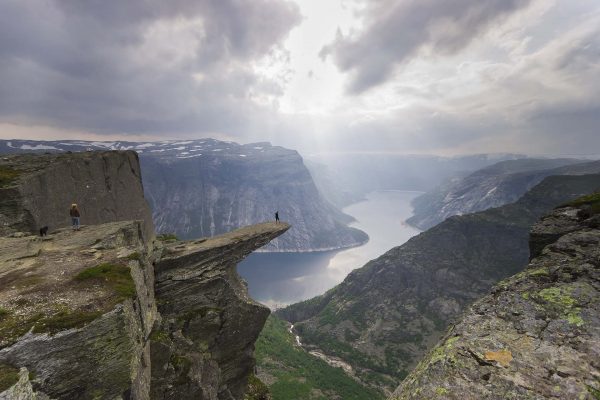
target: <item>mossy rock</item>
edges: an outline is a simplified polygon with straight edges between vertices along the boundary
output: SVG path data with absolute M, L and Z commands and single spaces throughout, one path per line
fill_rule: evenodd
M 586 205 L 590 206 L 593 214 L 597 214 L 600 213 L 600 192 L 596 192 L 594 193 L 580 197 L 574 200 L 564 204 L 560 207 L 568 206 L 575 207 L 580 207 Z
M 79 311 L 63 310 L 51 316 L 41 318 L 36 321 L 33 328 L 33 333 L 47 333 L 54 334 L 64 330 L 82 327 L 101 316 L 103 314 L 97 311 L 93 312 Z
M 12 386 L 18 381 L 19 377 L 19 369 L 13 366 L 8 364 L 0 363 L 0 393 L 6 390 Z
M 160 241 L 167 242 L 174 242 L 179 240 L 177 236 L 173 233 L 164 233 L 156 236 L 156 239 Z
M 254 375 L 253 374 L 248 377 L 248 385 L 246 393 L 244 400 L 269 400 L 272 398 L 269 389 L 267 385 Z
M 80 282 L 99 282 L 107 286 L 116 293 L 119 298 L 120 299 L 134 298 L 136 294 L 135 284 L 131 276 L 130 269 L 126 266 L 118 264 L 104 263 L 97 266 L 86 269 L 77 274 L 74 279 Z
M 0 166 L 0 188 L 9 186 L 17 180 L 21 173 L 21 171 L 16 170 L 12 168 L 5 166 Z

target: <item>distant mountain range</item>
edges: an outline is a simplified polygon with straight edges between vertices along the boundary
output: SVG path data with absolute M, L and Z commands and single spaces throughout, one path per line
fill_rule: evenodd
M 145 194 L 153 213 L 153 218 L 157 232 L 173 233 L 184 239 L 221 234 L 242 226 L 274 219 L 274 211 L 279 211 L 281 219 L 293 225 L 290 230 L 264 247 L 262 251 L 310 251 L 336 249 L 362 244 L 368 240 L 368 236 L 360 230 L 346 226 L 351 219 L 325 200 L 318 191 L 300 155 L 295 151 L 264 143 L 243 145 L 211 139 L 196 140 L 149 142 L 132 142 L 0 140 L 0 153 L 53 152 L 108 150 L 134 150 L 139 154 Z
M 505 160 L 513 160 L 527 158 L 523 155 L 513 154 L 482 154 L 448 157 L 429 155 L 422 155 L 355 153 L 346 154 L 321 154 L 308 156 L 306 164 L 314 178 L 317 186 L 328 200 L 339 207 L 343 207 L 365 197 L 368 193 L 378 190 L 399 190 L 428 191 L 451 178 L 461 177 L 480 169 Z
M 414 215 L 406 221 L 410 224 L 424 230 L 434 226 L 450 216 L 466 214 L 504 205 L 515 201 L 531 188 L 548 176 L 553 175 L 578 175 L 597 172 L 600 162 L 564 158 L 562 159 L 520 159 L 503 161 L 476 171 L 466 176 L 453 178 L 432 190 L 420 196 L 413 201 Z
M 529 254 L 528 233 L 531 225 L 543 214 L 565 201 L 600 189 L 600 175 L 548 176 L 514 203 L 476 213 L 452 217 L 350 273 L 342 283 L 321 296 L 278 310 L 277 315 L 293 323 L 305 347 L 325 354 L 332 359 L 338 359 L 352 366 L 357 377 L 367 385 L 390 393 L 440 337 L 448 325 L 467 306 L 487 292 L 493 284 L 523 269 L 527 263 Z

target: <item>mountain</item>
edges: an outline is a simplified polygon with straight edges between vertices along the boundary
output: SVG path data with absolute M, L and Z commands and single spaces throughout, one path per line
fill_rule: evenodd
M 394 393 L 390 400 L 447 398 L 452 399 L 598 399 L 600 395 L 599 365 L 600 318 L 600 192 L 554 210 L 533 227 L 531 236 L 532 260 L 524 271 L 499 283 L 484 297 L 471 306 L 448 331 L 433 350 L 425 357 Z
M 218 236 L 187 241 L 145 233 L 152 226 L 149 209 L 143 197 L 137 157 L 131 151 L 38 155 L 10 155 L 0 160 L 0 202 L 12 201 L 11 215 L 2 217 L 11 218 L 10 231 L 0 233 L 0 398 L 8 400 L 62 399 L 185 399 L 242 400 L 254 368 L 254 344 L 269 314 L 269 309 L 250 299 L 245 285 L 236 272 L 236 263 L 290 228 L 288 224 L 271 222 L 249 226 Z M 31 218 L 43 218 L 50 211 L 64 212 L 62 205 L 52 209 L 53 196 L 69 199 L 81 196 L 82 218 L 86 221 L 79 231 L 53 226 L 44 238 L 37 235 L 37 224 L 31 225 Z M 51 203 L 48 209 L 32 216 L 27 206 L 45 201 Z M 33 194 L 34 199 L 19 197 L 23 193 Z M 90 193 L 80 193 L 89 184 Z M 146 215 L 146 220 L 128 220 Z M 104 202 L 109 213 L 99 207 Z
M 450 178 L 461 176 L 501 161 L 524 158 L 526 156 L 511 154 L 485 154 L 449 157 L 445 157 L 430 155 L 413 155 L 378 153 L 341 153 L 337 154 L 316 154 L 307 156 L 307 166 L 325 197 L 332 203 L 341 208 L 363 198 L 368 193 L 378 190 L 401 190 L 428 191 Z
M 531 225 L 543 214 L 558 204 L 600 188 L 600 175 L 554 176 L 546 178 L 513 204 L 472 214 L 451 217 L 428 231 L 422 233 L 349 274 L 343 282 L 323 295 L 278 311 L 277 315 L 293 323 L 306 348 L 320 351 L 333 359 L 337 358 L 351 365 L 357 376 L 363 383 L 390 393 L 440 337 L 450 322 L 471 303 L 485 294 L 493 284 L 521 270 L 528 261 L 528 232 Z
M 320 194 L 303 162 L 302 157 L 295 151 L 264 143 L 258 143 L 243 145 L 209 139 L 197 140 L 152 142 L 140 143 L 134 142 L 38 141 L 8 140 L 0 141 L 0 153 L 83 151 L 105 149 L 134 150 L 139 154 L 146 197 L 151 207 L 154 223 L 158 232 L 175 234 L 182 239 L 221 234 L 246 225 L 273 220 L 275 211 L 279 211 L 280 217 L 293 227 L 284 235 L 268 244 L 262 251 L 312 251 L 336 249 L 358 245 L 368 241 L 368 236 L 360 230 L 346 226 L 351 219 L 325 200 Z
M 514 202 L 528 190 L 534 186 L 547 176 L 568 174 L 574 175 L 600 172 L 600 161 L 592 162 L 574 159 L 521 159 L 503 161 L 479 170 L 463 177 L 456 177 L 413 200 L 414 215 L 406 221 L 412 225 L 424 230 L 436 225 L 452 215 L 461 215 L 491 208 Z

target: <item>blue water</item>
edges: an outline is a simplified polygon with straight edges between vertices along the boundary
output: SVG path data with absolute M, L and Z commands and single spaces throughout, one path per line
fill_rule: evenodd
M 418 196 L 421 192 L 405 191 L 380 191 L 369 194 L 366 200 L 346 207 L 343 211 L 357 220 L 350 225 L 369 233 L 370 241 L 365 245 L 345 250 L 309 253 L 253 253 L 238 266 L 238 272 L 247 281 L 250 294 L 256 300 L 271 307 L 277 307 L 308 299 L 321 294 L 341 282 L 352 270 L 360 267 L 370 260 L 378 257 L 391 248 L 402 244 L 421 231 L 406 224 L 405 220 L 412 216 L 411 200 Z

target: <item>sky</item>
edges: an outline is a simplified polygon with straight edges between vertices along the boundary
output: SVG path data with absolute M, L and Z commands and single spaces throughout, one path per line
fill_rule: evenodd
M 0 138 L 124 140 L 156 140 L 209 137 L 245 143 L 267 141 L 309 153 L 356 152 L 423 154 L 513 153 L 577 155 L 600 154 L 600 0 L 170 0 L 130 0 L 126 2 L 97 0 L 0 0 Z

